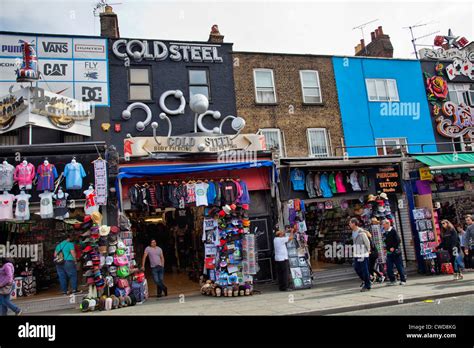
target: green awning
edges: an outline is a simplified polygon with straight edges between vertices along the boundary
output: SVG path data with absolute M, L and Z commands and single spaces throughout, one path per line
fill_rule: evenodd
M 414 156 L 415 159 L 427 165 L 432 173 L 470 173 L 474 172 L 474 153 L 455 153 L 454 154 L 424 155 Z

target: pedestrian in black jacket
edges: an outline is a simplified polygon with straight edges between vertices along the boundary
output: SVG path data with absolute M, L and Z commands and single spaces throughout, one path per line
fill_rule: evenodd
M 391 222 L 385 218 L 382 223 L 384 231 L 384 239 L 387 255 L 387 273 L 390 280 L 389 285 L 396 285 L 395 276 L 393 270 L 393 266 L 397 266 L 396 267 L 400 276 L 400 285 L 406 285 L 406 279 L 400 247 L 400 238 L 395 228 L 391 226 Z
M 442 239 L 441 243 L 438 245 L 438 249 L 446 250 L 449 253 L 450 261 L 453 267 L 453 270 L 455 270 L 454 277 L 455 280 L 463 278 L 461 271 L 461 267 L 456 264 L 456 260 L 459 255 L 462 254 L 459 237 L 453 225 L 450 221 L 446 220 L 442 220 L 441 223 L 443 229 L 441 237 Z

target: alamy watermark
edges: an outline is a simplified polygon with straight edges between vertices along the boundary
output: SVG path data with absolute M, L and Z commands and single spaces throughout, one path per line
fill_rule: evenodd
M 228 151 L 224 151 L 219 153 L 217 157 L 217 162 L 220 163 L 230 163 L 249 162 L 256 163 L 258 162 L 257 151 L 230 150 Z
M 365 257 L 365 256 L 368 252 L 367 248 L 363 245 L 356 244 L 356 245 L 347 244 L 343 244 L 335 242 L 331 243 L 333 244 L 328 244 L 324 245 L 324 257 L 327 259 L 344 259 Z
M 0 243 L 0 258 L 7 258 L 11 259 L 22 258 L 28 259 L 32 262 L 37 262 L 39 253 L 38 252 L 38 244 L 33 244 L 29 245 L 23 244 L 11 244 L 8 242 L 4 245 Z
M 380 105 L 380 116 L 401 117 L 412 117 L 414 121 L 420 119 L 420 103 L 416 102 L 381 102 Z

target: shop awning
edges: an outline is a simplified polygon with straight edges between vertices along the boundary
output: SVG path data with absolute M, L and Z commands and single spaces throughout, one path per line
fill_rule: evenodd
M 456 153 L 454 154 L 426 155 L 413 156 L 415 159 L 429 166 L 430 171 L 434 171 L 438 173 L 451 173 L 474 172 L 474 153 Z
M 245 169 L 252 168 L 269 167 L 273 166 L 273 161 L 257 161 L 255 162 L 220 163 L 187 164 L 167 165 L 155 165 L 120 167 L 118 176 L 120 179 L 129 178 L 140 178 L 154 176 L 158 175 L 175 174 L 192 173 L 209 171 L 228 170 Z

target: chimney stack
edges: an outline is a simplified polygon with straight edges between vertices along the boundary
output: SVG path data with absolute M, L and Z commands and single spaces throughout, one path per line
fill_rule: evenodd
M 211 29 L 211 30 L 208 41 L 210 43 L 223 43 L 224 37 L 224 36 L 220 34 L 217 24 L 214 24 Z
M 104 12 L 100 13 L 101 35 L 102 37 L 113 38 L 119 38 L 120 36 L 119 32 L 118 19 L 117 15 L 113 11 L 112 7 L 106 4 Z
M 371 42 L 364 47 L 362 44 L 363 40 L 362 39 L 360 44 L 356 47 L 356 56 L 365 56 L 378 57 L 393 58 L 393 47 L 390 40 L 390 37 L 383 32 L 382 26 L 380 26 L 371 33 Z

